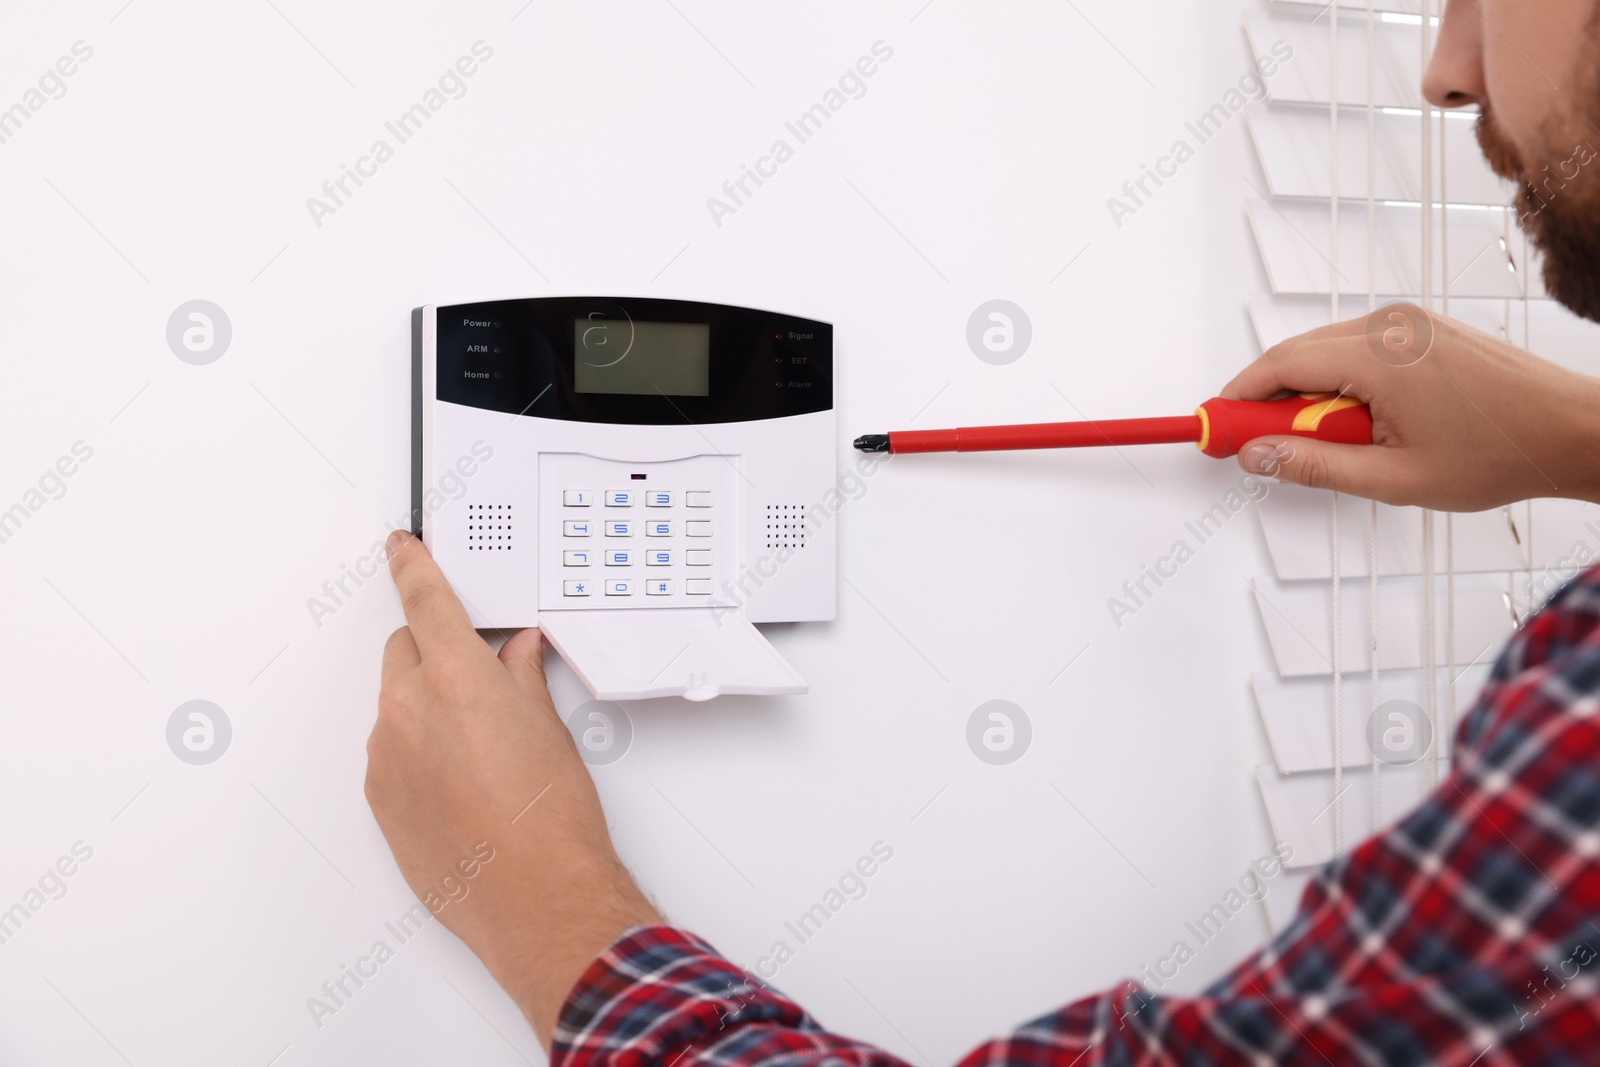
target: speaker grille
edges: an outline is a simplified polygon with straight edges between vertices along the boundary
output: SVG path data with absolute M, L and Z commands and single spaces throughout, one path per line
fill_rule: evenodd
M 770 504 L 766 506 L 765 540 L 767 548 L 802 548 L 806 547 L 807 517 L 805 504 Z
M 467 507 L 467 548 L 474 551 L 511 551 L 513 546 L 512 506 L 508 504 L 474 504 Z

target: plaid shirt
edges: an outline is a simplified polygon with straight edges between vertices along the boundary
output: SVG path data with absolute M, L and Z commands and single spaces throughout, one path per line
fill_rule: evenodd
M 1201 995 L 1191 998 L 1153 995 L 1135 983 L 1078 1001 L 970 1052 L 961 1065 L 1238 1064 L 1600 1065 L 1600 707 L 1600 566 L 1566 586 L 1511 641 L 1456 736 L 1452 771 L 1433 794 L 1396 826 L 1324 867 L 1306 889 L 1293 924 Z M 701 939 L 669 927 L 631 929 L 589 968 L 566 1000 L 555 1038 L 551 1067 L 746 1067 L 782 1061 L 783 1067 L 902 1066 L 896 1058 L 867 1044 L 829 1033 L 790 1000 L 726 961 Z

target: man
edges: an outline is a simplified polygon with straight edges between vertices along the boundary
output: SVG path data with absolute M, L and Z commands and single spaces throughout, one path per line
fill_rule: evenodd
M 1292 927 L 1198 998 L 1154 997 L 1131 982 L 1058 1011 L 971 1053 L 967 1064 L 1250 1063 L 1576 1064 L 1600 1062 L 1600 623 L 1600 567 L 1560 591 L 1513 639 L 1455 740 L 1454 773 L 1400 825 L 1329 864 L 1308 889 Z M 827 1033 L 790 1001 L 728 963 L 698 938 L 665 925 L 614 854 L 595 790 L 546 692 L 537 630 L 515 634 L 497 657 L 479 637 L 423 546 L 399 533 L 392 541 L 392 570 L 411 626 L 393 634 L 385 651 L 378 721 L 369 743 L 368 798 L 406 879 L 421 894 L 486 838 L 498 857 L 479 872 L 475 892 L 440 915 L 517 1001 L 558 1067 L 602 1061 L 624 1066 L 897 1063 L 878 1049 Z M 1263 400 L 1282 390 L 1344 390 L 1372 406 L 1374 447 L 1297 442 L 1279 470 L 1274 439 L 1253 443 L 1239 458 L 1245 468 L 1396 503 L 1469 511 L 1537 495 L 1600 500 L 1600 381 L 1567 372 L 1484 335 L 1436 318 L 1431 351 L 1407 367 L 1375 358 L 1360 322 L 1332 326 L 1275 348 L 1232 381 L 1224 396 Z M 1451 0 L 1424 89 L 1436 106 L 1480 106 L 1480 140 L 1494 168 L 1524 185 L 1523 222 L 1545 254 L 1549 291 L 1581 315 L 1600 318 L 1600 163 L 1585 171 L 1600 134 L 1600 0 Z M 537 798 L 536 816 L 510 820 Z

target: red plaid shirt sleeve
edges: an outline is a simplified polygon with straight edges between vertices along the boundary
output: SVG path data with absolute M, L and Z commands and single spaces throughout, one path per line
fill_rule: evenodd
M 968 1053 L 961 1067 L 986 1065 L 1213 1064 L 1288 1065 L 1403 1064 L 1472 1066 L 1600 1064 L 1600 716 L 1600 567 L 1567 586 L 1514 637 L 1457 733 L 1452 772 L 1420 806 L 1389 830 L 1326 866 L 1307 887 L 1292 925 L 1201 995 L 1189 998 L 1159 996 L 1134 983 L 1076 1002 Z M 730 963 L 697 937 L 665 926 L 630 930 L 590 967 L 570 995 L 559 1018 L 552 1067 L 708 1067 L 898 1065 L 900 1060 L 871 1046 L 827 1031 L 793 1002 Z

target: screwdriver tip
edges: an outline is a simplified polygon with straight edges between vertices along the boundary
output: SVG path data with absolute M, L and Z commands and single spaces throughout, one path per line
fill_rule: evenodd
M 858 437 L 854 442 L 854 447 L 858 450 L 869 453 L 887 453 L 890 449 L 890 439 L 888 434 L 869 434 Z

